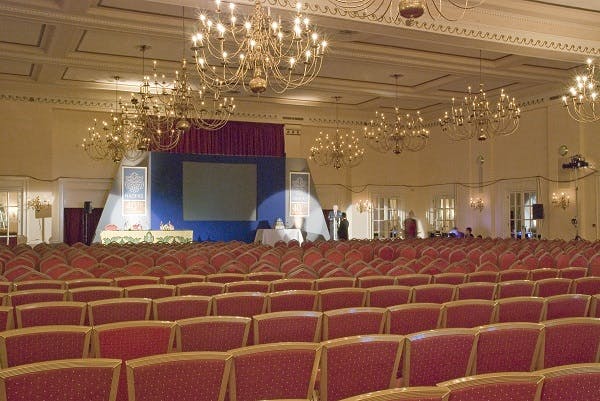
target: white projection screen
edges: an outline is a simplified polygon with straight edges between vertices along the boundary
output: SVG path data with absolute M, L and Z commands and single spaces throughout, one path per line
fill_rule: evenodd
M 183 213 L 185 221 L 256 221 L 257 184 L 257 170 L 255 164 L 234 164 L 191 162 L 183 162 Z

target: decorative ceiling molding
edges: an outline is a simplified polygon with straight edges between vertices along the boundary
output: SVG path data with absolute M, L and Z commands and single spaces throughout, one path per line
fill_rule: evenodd
M 79 98 L 72 98 L 53 96 L 36 96 L 20 95 L 8 93 L 0 93 L 0 100 L 20 102 L 40 103 L 47 104 L 70 106 L 73 106 L 77 108 L 82 108 L 94 110 L 109 111 L 114 107 L 114 103 L 107 101 Z

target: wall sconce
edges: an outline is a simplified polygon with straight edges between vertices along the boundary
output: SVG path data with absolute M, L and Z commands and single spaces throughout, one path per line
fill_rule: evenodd
M 355 207 L 360 213 L 367 212 L 371 212 L 372 210 L 372 205 L 370 201 L 363 200 L 359 200 L 355 205 Z
M 561 194 L 553 193 L 552 196 L 552 204 L 556 207 L 560 207 L 564 210 L 569 206 L 570 202 L 570 197 L 563 192 L 559 193 Z
M 480 212 L 482 211 L 484 207 L 484 203 L 482 199 L 480 198 L 471 198 L 470 201 L 470 206 L 471 208 L 476 209 Z

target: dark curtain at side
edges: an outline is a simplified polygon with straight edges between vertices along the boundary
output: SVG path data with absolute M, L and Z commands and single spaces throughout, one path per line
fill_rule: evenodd
M 81 242 L 89 245 L 93 239 L 99 221 L 103 210 L 102 208 L 94 208 L 91 214 L 85 214 L 84 208 L 64 208 L 64 236 L 63 240 L 66 244 L 71 245 L 77 242 Z
M 223 128 L 213 131 L 192 128 L 182 136 L 178 146 L 167 152 L 174 153 L 199 154 L 245 156 L 262 156 L 285 157 L 284 134 L 284 125 L 278 124 L 243 122 L 228 122 Z

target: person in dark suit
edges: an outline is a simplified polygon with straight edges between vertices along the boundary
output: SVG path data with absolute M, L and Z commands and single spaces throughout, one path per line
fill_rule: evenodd
M 338 229 L 338 239 L 341 240 L 348 240 L 348 234 L 349 222 L 348 222 L 346 213 L 342 212 L 341 217 Z
M 342 212 L 338 209 L 338 205 L 333 205 L 333 210 L 329 212 L 328 219 L 330 223 L 329 225 L 330 233 L 330 240 L 338 240 L 338 230 L 342 215 Z

